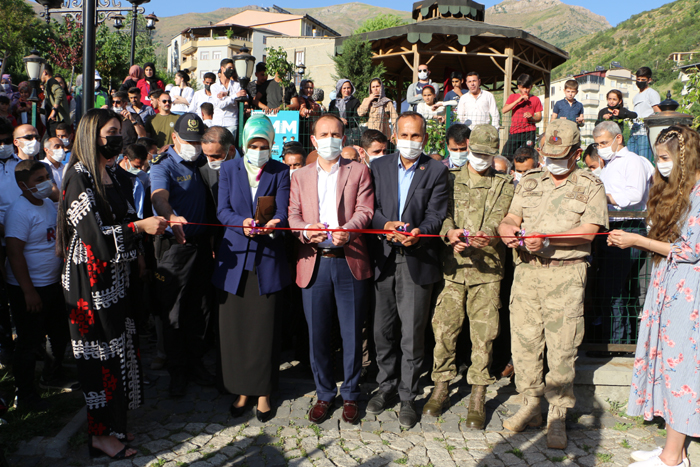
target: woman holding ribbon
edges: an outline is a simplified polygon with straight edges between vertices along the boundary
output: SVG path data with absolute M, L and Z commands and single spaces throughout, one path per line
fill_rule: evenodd
M 217 258 L 217 264 L 213 279 L 214 286 L 227 293 L 219 312 L 219 324 L 224 385 L 231 393 L 239 395 L 229 408 L 233 417 L 243 415 L 249 396 L 257 397 L 256 417 L 264 423 L 274 416 L 270 403 L 270 395 L 278 366 L 275 332 L 277 293 L 292 282 L 286 257 L 284 237 L 280 231 L 272 231 L 270 227 L 288 227 L 287 216 L 290 187 L 289 167 L 270 158 L 275 134 L 271 121 L 265 115 L 255 115 L 248 120 L 244 128 L 242 145 L 244 156 L 223 163 L 220 170 L 218 217 L 222 224 L 232 226 L 227 228 Z
M 608 238 L 608 244 L 622 248 L 634 247 L 652 252 L 653 267 L 651 281 L 642 313 L 631 388 L 627 412 L 633 416 L 642 415 L 647 421 L 658 415 L 665 419 L 667 433 L 665 446 L 651 451 L 635 451 L 630 456 L 635 460 L 634 467 L 653 467 L 680 466 L 687 463 L 685 448 L 686 436 L 700 437 L 700 381 L 698 366 L 700 359 L 700 319 L 698 312 L 700 305 L 700 200 L 700 137 L 692 128 L 678 125 L 662 131 L 656 141 L 656 171 L 648 202 L 650 231 L 648 237 L 613 229 Z

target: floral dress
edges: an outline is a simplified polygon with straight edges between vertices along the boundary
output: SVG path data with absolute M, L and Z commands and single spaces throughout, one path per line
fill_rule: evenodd
M 73 352 L 77 363 L 79 378 L 86 402 L 89 434 L 100 436 L 113 435 L 120 439 L 126 439 L 127 410 L 138 408 L 142 402 L 142 375 L 139 351 L 137 347 L 135 321 L 130 316 L 127 298 L 129 283 L 130 262 L 137 259 L 141 235 L 134 234 L 133 222 L 137 219 L 132 200 L 125 198 L 116 177 L 110 173 L 113 184 L 105 187 L 108 205 L 98 209 L 95 185 L 92 176 L 80 162 L 66 170 L 62 203 L 70 236 L 62 278 L 65 299 L 70 313 L 70 333 Z
M 700 353 L 697 346 L 700 341 L 700 230 L 700 183 L 697 183 L 691 194 L 691 207 L 680 237 L 672 246 L 668 257 L 653 268 L 652 279 L 646 298 L 641 321 L 627 414 L 634 416 L 643 415 L 646 420 L 650 420 L 655 416 L 660 416 L 676 431 L 694 437 L 700 436 Z

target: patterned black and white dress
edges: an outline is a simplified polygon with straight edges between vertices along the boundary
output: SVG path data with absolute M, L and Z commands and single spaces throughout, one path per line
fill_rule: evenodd
M 130 314 L 127 298 L 129 283 L 130 262 L 137 259 L 141 236 L 134 233 L 133 221 L 137 220 L 133 198 L 129 199 L 121 189 L 117 177 L 110 173 L 113 184 L 105 186 L 107 206 L 98 207 L 95 184 L 91 175 L 81 163 L 77 163 L 65 172 L 62 201 L 70 237 L 62 278 L 64 294 L 70 314 L 70 332 L 73 352 L 77 362 L 79 378 L 87 405 L 88 431 L 91 435 L 104 436 L 113 435 L 120 439 L 126 439 L 127 411 L 138 408 L 142 402 L 142 373 L 134 318 Z

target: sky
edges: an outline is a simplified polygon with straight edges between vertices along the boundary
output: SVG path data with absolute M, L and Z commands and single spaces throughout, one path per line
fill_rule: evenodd
M 283 8 L 298 8 L 302 6 L 299 2 L 286 0 L 239 0 L 235 2 L 220 0 L 211 0 L 203 2 L 193 2 L 189 0 L 151 0 L 145 7 L 148 12 L 154 11 L 157 16 L 170 16 L 194 12 L 208 12 L 224 7 L 235 7 L 253 4 L 260 6 L 268 7 L 275 4 Z M 562 0 L 566 4 L 583 6 L 595 13 L 606 17 L 610 24 L 614 26 L 635 14 L 660 7 L 664 3 L 669 3 L 663 0 L 619 0 L 615 1 L 605 0 Z M 412 6 L 412 0 L 387 2 L 386 0 L 356 0 L 364 3 L 409 11 Z M 303 7 L 308 8 L 321 7 L 348 2 L 352 0 L 304 0 Z M 501 2 L 499 0 L 487 0 L 483 2 L 487 8 Z

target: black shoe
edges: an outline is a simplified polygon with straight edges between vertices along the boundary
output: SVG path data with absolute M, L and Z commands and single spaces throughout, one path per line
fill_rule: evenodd
M 211 374 L 202 366 L 198 365 L 193 367 L 190 374 L 190 380 L 196 384 L 200 386 L 213 386 L 216 384 L 216 380 L 215 376 Z
M 382 413 L 393 401 L 397 395 L 396 393 L 386 393 L 378 391 L 370 400 L 366 409 L 366 412 L 373 415 L 378 415 Z
M 171 379 L 169 389 L 169 393 L 170 397 L 184 397 L 187 391 L 186 391 L 188 383 L 187 378 L 183 373 L 177 373 L 171 375 Z
M 418 421 L 418 416 L 415 405 L 415 402 L 411 400 L 412 401 L 401 401 L 400 409 L 399 414 L 399 420 L 400 426 L 404 428 L 409 429 L 416 425 Z
M 271 409 L 266 412 L 262 412 L 257 409 L 257 406 L 255 409 L 256 418 L 262 423 L 266 423 L 273 418 L 273 410 Z
M 241 417 L 246 411 L 247 409 L 247 403 L 240 407 L 236 407 L 234 404 L 239 400 L 240 396 L 238 396 L 231 405 L 229 409 L 229 411 L 232 417 L 235 418 Z
M 42 376 L 39 383 L 39 387 L 43 389 L 57 390 L 63 393 L 67 393 L 80 390 L 81 387 L 78 381 L 72 380 L 68 378 L 57 378 L 49 380 L 45 380 Z

